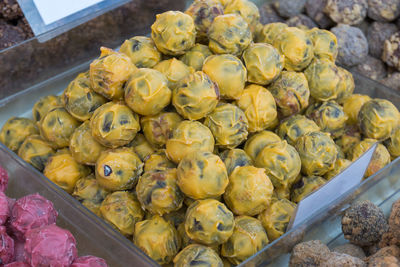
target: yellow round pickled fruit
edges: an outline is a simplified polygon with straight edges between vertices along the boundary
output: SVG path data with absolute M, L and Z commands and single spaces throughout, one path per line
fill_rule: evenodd
M 212 23 L 208 31 L 209 47 L 211 51 L 217 54 L 232 54 L 236 56 L 240 55 L 248 46 L 252 40 L 252 35 L 249 27 L 247 23 L 240 15 L 234 14 L 228 14 L 222 15 L 216 17 Z
M 302 173 L 308 176 L 317 175 L 323 175 L 334 168 L 335 162 L 337 158 L 337 149 L 335 144 L 331 137 L 327 133 L 317 132 L 308 133 L 297 139 L 295 146 L 300 156 L 301 160 Z
M 81 202 L 83 206 L 84 206 L 89 210 L 99 217 L 101 218 L 101 211 L 100 213 L 101 202 L 99 203 L 94 202 L 90 200 L 84 200 Z
M 372 99 L 364 104 L 361 108 L 358 115 L 358 121 L 361 131 L 366 137 L 375 139 L 380 140 L 384 140 L 390 137 L 394 131 L 399 125 L 400 119 L 400 114 L 397 108 L 390 101 L 383 99 Z
M 331 61 L 325 58 L 320 58 L 322 59 L 315 58 L 307 68 L 304 72 L 308 82 L 310 93 L 312 97 L 319 101 L 326 101 L 336 99 L 338 98 L 340 91 L 340 87 L 342 86 L 343 78 L 340 72 L 338 67 Z
M 290 187 L 295 181 L 301 169 L 301 162 L 300 157 L 298 153 L 294 147 L 290 145 L 284 140 L 280 142 L 270 144 L 266 146 L 261 150 L 256 159 L 255 164 L 257 167 L 265 169 L 266 173 L 271 180 L 275 188 L 286 189 Z
M 314 55 L 313 50 L 313 46 L 312 42 L 305 31 L 295 27 L 287 27 L 282 29 L 282 31 L 276 38 L 273 42 L 274 47 L 276 47 L 280 53 L 285 56 L 285 68 L 290 71 L 301 71 L 307 67 L 313 59 Z
M 104 220 L 111 225 L 121 232 L 123 235 L 128 236 L 133 235 L 136 223 L 141 221 L 144 217 L 144 213 L 140 206 L 140 204 L 135 198 L 132 194 L 126 191 L 118 191 L 108 195 L 101 204 L 100 209 L 101 215 Z
M 114 148 L 125 145 L 132 141 L 137 133 L 140 129 L 139 116 L 128 107 L 122 103 L 116 102 L 109 102 L 98 108 L 94 113 L 90 121 L 90 124 L 92 135 L 99 143 L 107 147 Z
M 187 196 L 193 199 L 199 199 L 214 198 L 223 194 L 229 182 L 227 171 L 224 163 L 218 156 L 206 151 L 196 151 L 196 152 L 188 154 L 181 160 L 177 168 L 177 183 L 182 192 Z
M 341 75 L 342 80 L 340 84 L 339 89 L 337 100 L 338 103 L 342 105 L 346 100 L 348 98 L 352 95 L 355 88 L 355 84 L 353 76 L 350 72 L 343 68 L 339 67 L 337 67 L 339 71 L 340 77 Z
M 229 183 L 224 194 L 224 199 L 226 204 L 235 215 L 245 215 L 254 216 L 262 212 L 270 203 L 274 188 L 271 181 L 263 168 L 258 168 L 251 166 L 245 166 L 241 167 L 236 167 L 229 177 Z
M 207 151 L 212 152 L 214 149 L 214 138 L 209 128 L 208 128 L 199 122 L 195 121 L 187 121 L 185 120 L 180 123 L 173 132 L 171 138 L 167 140 L 166 147 L 166 151 L 167 157 L 175 163 L 179 163 L 183 157 L 192 152 L 199 151 Z
M 136 223 L 133 240 L 135 244 L 151 258 L 161 265 L 163 264 L 167 264 L 172 261 L 172 260 L 178 252 L 180 248 L 180 241 L 175 227 L 170 224 L 170 222 L 164 220 L 162 217 L 155 215 L 150 219 L 146 220 Z
M 284 198 L 282 199 L 273 198 L 269 206 L 263 212 L 258 215 L 258 217 L 267 233 L 267 235 L 270 241 L 274 241 L 285 233 L 288 225 L 295 209 L 296 208 L 296 204 Z
M 378 144 L 367 169 L 364 175 L 365 179 L 366 178 L 374 174 L 383 168 L 391 162 L 391 158 L 390 154 L 385 146 L 381 144 Z M 378 141 L 374 139 L 367 138 L 363 140 L 354 146 L 352 150 L 351 156 L 351 160 L 354 161 L 358 159 L 361 156 Z
M 155 151 L 154 149 L 151 145 L 146 139 L 143 134 L 138 133 L 132 141 L 128 146 L 132 148 L 133 150 L 139 157 L 143 162 L 151 155 L 156 152 Z
M 274 41 L 277 39 L 278 35 L 280 35 L 284 29 L 288 28 L 287 24 L 279 22 L 274 22 L 276 23 L 270 23 L 263 26 L 263 27 L 257 36 L 256 41 L 259 43 L 267 43 L 273 45 Z
M 343 109 L 346 114 L 348 117 L 347 123 L 352 124 L 353 124 L 357 123 L 358 119 L 358 114 L 362 106 L 367 102 L 371 100 L 371 99 L 368 95 L 354 94 L 345 100 L 345 101 L 343 105 Z
M 162 112 L 156 115 L 152 116 L 141 117 L 141 126 L 143 130 L 144 135 L 149 142 L 154 146 L 159 147 L 163 147 L 171 136 L 173 131 L 182 120 L 182 119 L 177 113 L 173 112 Z
M 181 250 L 176 256 L 173 261 L 175 267 L 184 267 L 191 266 L 195 265 L 201 267 L 205 267 L 209 266 L 214 267 L 222 267 L 224 266 L 222 261 L 218 254 L 214 250 L 209 247 L 197 244 L 190 244 Z
M 177 169 L 167 169 L 165 170 L 154 170 L 143 174 L 139 179 L 136 187 L 137 197 L 143 208 L 153 214 L 162 215 L 177 210 L 182 207 L 184 196 L 177 184 Z
M 348 118 L 344 112 L 342 107 L 334 101 L 329 101 L 320 103 L 316 103 L 312 105 L 307 109 L 306 114 L 310 119 L 314 120 L 323 132 L 327 132 L 331 134 L 332 138 L 337 138 L 344 134 L 346 122 Z
M 274 133 L 270 131 L 262 131 L 253 135 L 249 138 L 247 140 L 244 147 L 245 152 L 251 157 L 253 161 L 255 161 L 258 155 L 262 150 L 265 146 L 270 145 L 268 144 L 278 143 L 282 141 L 280 137 Z
M 305 109 L 309 104 L 310 92 L 307 80 L 304 74 L 300 72 L 288 71 L 283 71 L 280 77 L 274 82 L 268 86 L 268 89 L 272 94 L 276 102 L 278 109 L 278 111 L 282 117 L 287 117 L 297 113 Z
M 71 136 L 70 143 L 69 147 L 72 155 L 76 161 L 82 164 L 91 165 L 95 165 L 98 158 L 101 152 L 105 150 L 105 147 L 103 146 L 94 139 L 91 133 L 90 122 L 86 121 L 78 127 L 75 130 Z
M 208 75 L 201 71 L 197 71 L 183 79 L 173 91 L 172 102 L 178 113 L 187 119 L 194 120 L 198 120 L 204 117 L 212 111 L 217 106 L 219 95 L 218 86 L 212 81 Z
M 103 151 L 100 155 L 96 163 L 95 170 L 97 180 L 100 186 L 104 187 L 106 190 L 113 191 L 131 189 L 136 185 L 138 178 L 141 174 L 143 170 L 143 163 L 133 150 L 130 148 L 123 147 L 115 149 Z
M 351 161 L 346 159 L 340 158 L 338 158 L 335 163 L 334 169 L 330 171 L 326 173 L 325 172 L 324 178 L 327 180 L 329 180 L 335 177 L 343 171 L 349 166 L 351 165 Z
M 222 5 L 218 1 L 212 0 L 196 0 L 186 9 L 185 14 L 190 15 L 193 19 L 195 26 L 197 34 L 197 39 L 202 42 L 207 42 L 207 33 L 214 19 L 218 16 L 224 14 L 224 10 Z
M 353 124 L 349 125 L 346 125 L 344 132 L 342 136 L 336 140 L 336 143 L 346 155 L 347 156 L 352 153 L 351 152 L 351 151 L 354 146 L 355 145 L 361 141 L 361 133 L 360 133 L 357 125 Z
M 35 122 L 40 122 L 41 119 L 50 111 L 55 108 L 63 107 L 64 105 L 62 100 L 60 96 L 49 95 L 41 98 L 34 105 L 32 109 L 32 115 Z
M 136 36 L 131 38 L 124 41 L 120 48 L 120 52 L 126 55 L 130 58 L 132 63 L 138 68 L 151 68 L 155 66 L 161 59 L 161 53 L 157 49 L 152 39 L 148 37 L 144 36 Z
M 202 70 L 212 79 L 218 86 L 221 98 L 228 99 L 238 99 L 244 89 L 247 77 L 247 71 L 244 65 L 240 59 L 232 55 L 226 54 L 222 55 L 213 55 L 206 58 L 204 62 Z
M 245 114 L 248 121 L 248 132 L 256 132 L 261 131 L 274 125 L 275 121 L 277 117 L 277 109 L 276 104 L 274 98 L 270 92 L 265 88 L 261 86 L 253 84 L 249 84 L 244 90 L 239 98 L 236 103 L 239 108 L 243 110 Z
M 322 177 L 316 176 L 310 176 L 306 177 L 301 178 L 303 179 L 293 186 L 291 196 L 291 201 L 298 203 L 303 199 L 309 195 L 311 193 L 319 188 L 326 183 L 326 179 L 325 181 Z
M 314 121 L 309 119 L 302 115 L 297 114 L 288 118 L 288 119 L 284 121 L 280 124 L 277 132 L 279 136 L 283 139 L 287 140 L 290 145 L 294 146 L 298 138 L 308 133 L 321 131 L 319 127 Z
M 398 158 L 396 157 L 400 156 L 400 128 L 397 128 L 390 137 L 390 138 L 385 141 L 385 144 L 392 158 L 393 159 Z
M 252 166 L 253 164 L 253 160 L 249 157 L 251 156 L 247 155 L 245 151 L 241 149 L 228 149 L 221 153 L 220 156 L 226 167 L 228 175 L 229 175 L 233 172 L 236 167 L 248 166 Z
M 208 46 L 201 44 L 196 44 L 180 58 L 181 61 L 188 66 L 193 68 L 196 72 L 202 70 L 204 61 L 206 58 L 212 55 L 212 53 L 208 47 Z M 201 3 L 204 1 L 198 1 Z M 214 1 L 212 0 L 207 0 L 210 1 Z
M 252 2 L 248 0 L 233 0 L 226 4 L 224 11 L 224 14 L 235 14 L 239 15 L 244 18 L 244 19 L 247 23 L 252 33 L 255 34 L 257 26 L 260 22 L 260 13 L 257 6 Z
M 11 151 L 17 152 L 26 138 L 30 136 L 40 134 L 35 124 L 32 120 L 26 118 L 12 117 L 6 121 L 6 122 L 3 126 L 0 132 L 0 142 L 7 146 Z
M 320 58 L 326 58 L 332 61 L 334 63 L 336 59 L 338 54 L 338 48 L 337 39 L 335 35 L 331 32 L 327 30 L 315 28 L 314 28 L 310 30 L 309 29 L 308 34 L 313 44 L 314 48 L 314 53 L 315 57 Z
M 97 180 L 96 179 L 94 174 L 91 174 L 87 176 L 78 180 L 76 183 L 72 196 L 82 201 L 87 200 L 100 204 L 110 192 L 107 191 L 99 185 Z
M 213 199 L 208 199 L 204 200 L 197 200 L 188 207 L 185 220 L 185 230 L 190 239 L 201 244 L 208 245 L 216 245 L 224 243 L 229 239 L 233 232 L 235 222 L 234 221 L 234 217 L 231 211 L 222 203 Z
M 156 20 L 151 27 L 151 36 L 154 41 L 156 46 L 163 54 L 175 56 L 184 54 L 186 50 L 190 49 L 195 43 L 196 33 L 195 24 L 192 17 L 179 11 L 168 11 L 163 13 L 156 15 Z
M 231 262 L 236 265 L 240 264 L 242 262 L 265 247 L 269 242 L 267 234 L 263 227 L 261 223 L 258 219 L 247 216 L 239 216 L 235 218 L 235 225 L 233 233 L 226 243 L 222 244 L 221 255 L 227 258 Z
M 167 79 L 168 83 L 168 87 L 171 89 L 175 89 L 180 81 L 184 78 L 193 73 L 193 70 L 184 63 L 182 61 L 175 59 L 177 58 L 172 58 L 170 59 L 161 61 L 156 66 L 155 64 L 154 69 L 164 74 Z
M 43 173 L 47 178 L 67 192 L 72 193 L 75 187 L 77 181 L 81 178 L 85 177 L 90 174 L 90 169 L 84 165 L 80 164 L 74 159 L 70 153 L 63 153 L 51 156 L 48 160 L 45 166 Z
M 63 98 L 65 109 L 75 118 L 80 121 L 89 120 L 95 110 L 102 105 L 107 102 L 106 98 L 96 93 L 91 89 L 90 85 L 90 81 L 88 72 L 85 72 L 78 75 L 68 86 L 63 93 Z
M 137 68 L 133 64 L 128 56 L 122 53 L 119 53 L 105 47 L 101 47 L 101 54 L 99 58 L 93 61 L 90 65 L 89 76 L 90 74 L 90 84 L 92 89 L 97 93 L 102 95 L 108 99 L 119 100 L 123 98 L 124 94 L 124 89 L 123 87 L 129 78 L 132 74 Z
M 41 136 L 37 135 L 28 136 L 22 144 L 18 151 L 18 156 L 20 156 L 23 160 L 27 162 L 40 171 L 43 170 L 47 161 L 55 152 L 51 144 L 44 140 Z
M 39 127 L 41 136 L 51 143 L 57 148 L 63 148 L 69 146 L 70 138 L 74 131 L 80 124 L 80 123 L 63 108 L 55 108 L 49 112 L 44 116 L 40 122 Z
M 149 156 L 146 160 L 144 166 L 144 172 L 147 172 L 155 170 L 164 170 L 170 168 L 176 168 L 175 164 L 170 161 L 167 157 L 164 151 L 159 151 Z
M 204 124 L 210 129 L 214 136 L 216 140 L 216 144 L 223 147 L 230 148 L 234 148 L 242 143 L 247 138 L 248 132 L 248 121 L 244 112 L 238 107 L 232 104 L 226 103 L 221 103 L 205 119 Z
M 272 82 L 279 77 L 284 65 L 284 58 L 279 53 L 276 48 L 269 44 L 261 43 L 252 43 L 243 53 L 243 59 L 245 63 L 247 70 L 248 74 L 247 78 L 248 82 L 255 83 L 261 85 L 266 85 Z
M 168 82 L 165 76 L 160 72 L 156 70 L 147 68 L 141 68 L 134 72 L 125 86 L 125 103 L 135 112 L 143 116 L 155 115 L 162 111 L 163 108 L 170 104 L 171 96 L 171 91 L 167 85 Z

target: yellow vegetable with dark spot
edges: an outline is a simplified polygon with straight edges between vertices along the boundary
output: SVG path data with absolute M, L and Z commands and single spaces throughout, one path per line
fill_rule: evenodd
M 253 135 L 249 138 L 247 140 L 244 147 L 245 152 L 255 161 L 258 155 L 262 150 L 265 146 L 270 145 L 268 144 L 278 143 L 282 141 L 280 137 L 274 133 L 270 131 L 262 131 Z
M 309 29 L 308 34 L 310 38 L 313 43 L 314 49 L 314 53 L 315 57 L 320 58 L 326 58 L 332 61 L 334 63 L 336 59 L 338 54 L 338 48 L 337 39 L 335 35 L 331 32 L 330 31 L 316 28 L 314 28 L 310 30 Z
M 298 203 L 303 199 L 309 195 L 311 193 L 326 183 L 326 179 L 325 181 L 322 177 L 316 176 L 309 176 L 307 177 L 303 177 L 298 183 L 293 186 L 291 196 L 291 201 Z
M 165 151 L 159 151 L 151 155 L 146 159 L 144 167 L 144 172 L 148 172 L 154 170 L 162 170 L 170 168 L 176 168 L 175 164 L 168 159 L 165 153 Z
M 298 138 L 308 133 L 321 131 L 319 127 L 314 121 L 307 118 L 303 115 L 298 114 L 290 117 L 286 120 L 281 122 L 278 129 L 277 133 L 281 138 L 286 140 L 290 145 L 294 146 Z
M 248 25 L 252 33 L 255 34 L 257 26 L 260 22 L 260 13 L 257 6 L 252 2 L 248 0 L 232 0 L 225 6 L 224 13 L 227 14 L 237 14 L 244 18 Z
M 168 86 L 171 90 L 175 89 L 179 82 L 180 81 L 188 75 L 193 73 L 193 70 L 184 63 L 182 61 L 175 59 L 177 58 L 172 58 L 170 59 L 161 61 L 156 65 L 155 65 L 153 69 L 157 70 L 163 74 L 164 74 L 168 81 Z
M 327 180 L 329 180 L 335 177 L 343 171 L 349 166 L 351 165 L 351 161 L 346 159 L 340 158 L 338 158 L 335 163 L 334 169 L 330 171 L 326 173 L 325 172 L 324 178 Z
M 59 96 L 50 95 L 40 98 L 34 105 L 32 109 L 32 113 L 34 121 L 39 123 L 41 119 L 50 111 L 55 108 L 63 107 L 64 105 L 61 97 Z
M 32 120 L 26 118 L 12 117 L 6 121 L 6 122 L 3 126 L 0 132 L 0 142 L 7 146 L 11 151 L 17 152 L 23 143 L 26 138 L 30 136 L 40 134 L 35 124 Z
M 18 151 L 18 156 L 22 158 L 23 160 L 27 162 L 40 171 L 42 171 L 46 165 L 47 161 L 55 152 L 51 144 L 44 140 L 41 136 L 37 135 L 28 136 L 22 144 Z
M 250 157 L 244 150 L 240 149 L 228 149 L 221 153 L 220 156 L 226 166 L 228 175 L 229 175 L 233 172 L 236 167 L 248 166 L 252 166 L 253 165 L 253 161 Z
M 348 117 L 347 123 L 352 124 L 358 123 L 357 122 L 358 118 L 358 114 L 362 106 L 367 102 L 371 100 L 371 99 L 368 95 L 354 94 L 345 100 L 345 101 L 343 105 L 343 109 L 346 114 Z
M 390 138 L 385 141 L 385 144 L 392 158 L 393 159 L 398 158 L 396 157 L 400 156 L 400 127 L 396 129 L 390 137 Z
M 130 146 L 133 150 L 139 157 L 143 162 L 147 160 L 148 157 L 154 153 L 155 153 L 155 150 L 151 145 L 146 139 L 143 134 L 140 133 L 135 136 L 135 137 L 132 141 L 128 146 L 129 148 Z
M 212 249 L 206 246 L 201 245 L 197 244 L 191 244 L 182 249 L 176 256 L 173 261 L 175 267 L 185 267 L 195 265 L 201 267 L 206 267 L 210 266 L 215 267 L 222 267 L 224 266 L 222 261 L 218 254 Z
M 346 155 L 348 157 L 349 154 L 351 154 L 352 149 L 355 145 L 361 141 L 361 133 L 360 133 L 357 125 L 352 124 L 350 125 L 346 125 L 345 130 L 343 134 L 340 138 L 336 140 L 336 143 Z
M 263 27 L 257 36 L 256 41 L 260 43 L 267 43 L 273 45 L 274 42 L 277 38 L 282 32 L 285 28 L 288 28 L 287 24 L 279 22 L 274 22 L 276 23 L 270 23 L 263 26 Z
M 136 36 L 127 40 L 122 44 L 120 48 L 120 52 L 123 53 L 129 57 L 134 65 L 139 68 L 151 68 L 155 66 L 161 59 L 161 53 L 157 49 L 152 39 L 148 37 L 144 36 Z
M 109 193 L 108 191 L 101 187 L 96 179 L 94 174 L 91 174 L 87 176 L 78 180 L 76 183 L 72 196 L 73 196 L 79 200 L 83 201 L 84 200 L 90 201 L 97 204 L 101 204 L 101 203 Z
M 181 57 L 180 60 L 188 66 L 193 68 L 196 72 L 202 70 L 204 60 L 208 57 L 212 55 L 212 53 L 209 48 L 208 46 L 201 44 L 197 44 L 194 46 Z M 198 2 L 202 2 L 204 1 L 200 1 Z

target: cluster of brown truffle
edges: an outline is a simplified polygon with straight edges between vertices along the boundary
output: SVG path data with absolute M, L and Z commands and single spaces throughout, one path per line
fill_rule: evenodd
M 131 238 L 138 247 L 160 264 L 174 263 L 177 267 L 201 260 L 221 266 L 223 261 L 239 264 L 285 232 L 296 203 L 347 167 L 376 141 L 385 141 L 385 146 L 380 144 L 366 176 L 379 170 L 400 154 L 399 110 L 387 100 L 372 99 L 364 95 L 353 95 L 354 83 L 351 73 L 335 64 L 338 51 L 336 36 L 330 32 L 316 28 L 306 30 L 281 23 L 261 24 L 258 8 L 248 0 L 217 1 L 213 0 L 196 0 L 185 12 L 169 11 L 158 15 L 151 29 L 151 37 L 136 36 L 124 42 L 119 52 L 102 47 L 100 57 L 92 62 L 88 71 L 77 76 L 60 96 L 46 96 L 35 104 L 32 111 L 33 119 L 12 117 L 0 131 L 0 141 L 99 216 L 124 235 Z

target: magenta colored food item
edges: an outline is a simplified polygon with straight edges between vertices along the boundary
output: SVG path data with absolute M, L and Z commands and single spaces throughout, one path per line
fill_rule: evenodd
M 69 231 L 68 231 L 53 224 L 30 230 L 26 233 L 25 254 L 25 262 L 29 263 L 33 267 L 46 266 L 69 267 L 77 256 L 76 242 L 75 239 Z
M 0 190 L 1 192 L 5 192 L 7 188 L 8 184 L 8 181 L 9 179 L 7 171 L 2 167 L 0 165 Z
M 10 214 L 9 206 L 8 202 L 8 198 L 7 197 L 4 193 L 0 191 L 0 225 L 4 225 L 8 218 Z
M 14 239 L 14 261 L 18 262 L 20 261 L 24 261 L 25 259 L 25 254 L 24 249 L 25 241 L 17 240 L 19 239 Z
M 109 267 L 104 259 L 93 256 L 87 255 L 89 256 L 83 256 L 76 259 L 71 266 L 72 267 Z
M 17 262 L 14 262 L 4 265 L 4 267 L 30 267 L 30 265 L 24 262 L 19 261 L 15 261 Z
M 10 227 L 13 232 L 17 238 L 22 239 L 24 238 L 25 233 L 29 230 L 37 228 L 55 223 L 58 215 L 57 211 L 55 210 L 52 202 L 46 199 L 38 194 L 32 194 L 21 198 L 16 201 L 12 209 L 10 219 Z
M 14 240 L 8 235 L 6 231 L 6 227 L 2 226 L 0 226 L 0 265 L 2 264 L 6 264 L 12 261 L 14 257 Z

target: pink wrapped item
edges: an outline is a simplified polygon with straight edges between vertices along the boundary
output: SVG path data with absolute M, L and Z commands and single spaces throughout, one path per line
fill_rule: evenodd
M 54 224 L 30 230 L 26 233 L 25 254 L 25 261 L 33 267 L 46 266 L 69 267 L 76 258 L 77 254 L 76 243 L 75 239 L 70 232 L 59 227 Z
M 0 190 L 1 192 L 5 192 L 7 188 L 8 184 L 8 181 L 9 179 L 7 171 L 1 166 L 0 167 Z
M 6 227 L 2 226 L 0 226 L 0 261 L 1 259 L 0 265 L 2 264 L 6 264 L 13 261 L 14 255 L 14 240 L 8 235 L 6 231 Z
M 2 192 L 0 190 L 0 225 L 4 225 L 6 222 L 10 214 L 8 199 L 6 195 Z
M 104 259 L 93 256 L 87 255 L 89 256 L 83 256 L 76 259 L 71 266 L 72 267 L 109 267 Z
M 16 262 L 14 262 L 4 265 L 4 267 L 30 267 L 30 265 L 24 262 L 18 261 Z

